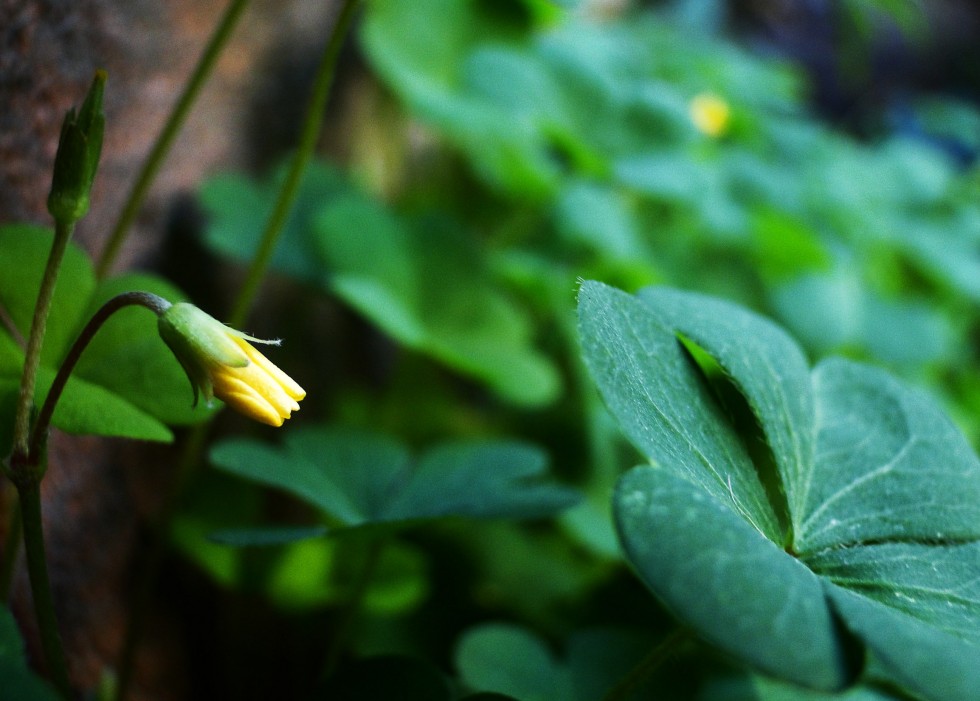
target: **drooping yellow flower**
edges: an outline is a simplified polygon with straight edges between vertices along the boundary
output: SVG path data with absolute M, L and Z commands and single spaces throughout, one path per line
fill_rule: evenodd
M 160 335 L 170 348 L 187 374 L 193 387 L 195 405 L 200 391 L 209 403 L 214 396 L 245 416 L 272 426 L 281 426 L 299 406 L 306 393 L 299 385 L 252 346 L 250 341 L 278 346 L 279 340 L 268 341 L 254 338 L 221 323 L 192 304 L 176 303 L 159 315 L 158 324 Z
M 731 111 L 729 104 L 722 98 L 712 93 L 700 93 L 693 98 L 689 104 L 689 115 L 696 128 L 707 136 L 718 138 L 726 132 L 730 123 Z

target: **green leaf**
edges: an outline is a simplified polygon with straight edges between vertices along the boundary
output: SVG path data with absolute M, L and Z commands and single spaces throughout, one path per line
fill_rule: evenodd
M 24 653 L 23 644 L 16 622 L 8 609 L 0 605 L 0 677 L 3 681 L 3 698 L 20 701 L 56 701 L 61 698 L 52 687 L 28 668 Z
M 575 632 L 565 641 L 563 658 L 559 659 L 542 639 L 525 628 L 505 623 L 485 623 L 467 630 L 457 642 L 454 654 L 455 666 L 464 685 L 471 690 L 503 694 L 526 701 L 591 701 L 602 698 L 618 682 L 626 676 L 651 648 L 653 644 L 648 637 L 628 630 L 612 629 L 588 629 Z M 628 699 L 641 698 L 641 695 L 629 695 Z
M 238 548 L 251 547 L 266 547 L 283 545 L 324 536 L 330 532 L 325 526 L 299 526 L 291 527 L 278 527 L 241 528 L 221 529 L 208 533 L 208 538 L 213 542 Z
M 582 181 L 571 184 L 563 189 L 558 201 L 556 211 L 556 222 L 560 232 L 572 243 L 582 243 L 614 259 L 630 260 L 646 256 L 648 252 L 641 239 L 636 220 L 626 196 L 610 188 L 589 182 Z
M 811 395 L 808 363 L 798 345 L 780 328 L 768 320 L 735 305 L 700 294 L 684 293 L 666 288 L 649 288 L 638 294 L 667 324 L 698 344 L 718 363 L 735 382 L 748 401 L 764 433 L 777 465 L 786 495 L 798 495 L 804 492 L 799 485 L 810 476 L 803 470 L 812 463 L 816 436 L 814 425 L 814 403 Z M 789 504 L 794 530 L 798 527 L 797 520 L 804 510 L 802 503 Z
M 259 244 L 263 225 L 272 209 L 282 181 L 286 174 L 285 168 L 280 168 L 265 181 L 257 182 L 245 176 L 234 174 L 223 174 L 212 177 L 201 186 L 199 193 L 202 203 L 209 215 L 209 222 L 205 234 L 207 242 L 214 249 L 233 259 L 246 262 L 252 260 Z M 348 192 L 350 188 L 338 171 L 313 162 L 304 172 L 296 202 L 289 215 L 272 258 L 272 266 L 301 280 L 312 282 L 318 281 L 322 274 L 311 239 L 307 234 L 309 220 L 324 202 L 335 196 Z
M 980 465 L 966 440 L 930 397 L 908 388 L 881 370 L 840 359 L 825 360 L 808 374 L 800 349 L 772 324 L 730 304 L 677 290 L 649 289 L 636 298 L 595 283 L 585 283 L 579 300 L 585 358 L 611 411 L 631 439 L 657 466 L 634 469 L 621 479 L 613 502 L 620 538 L 640 577 L 665 604 L 709 641 L 752 666 L 788 680 L 825 690 L 838 688 L 851 678 L 847 641 L 836 620 L 865 645 L 885 677 L 928 699 L 966 701 L 977 686 L 980 650 Z M 677 351 L 679 335 L 692 340 L 731 376 L 758 420 L 775 459 L 789 511 L 791 530 L 786 541 L 760 529 L 738 493 L 718 489 L 718 462 L 711 457 L 731 423 L 706 398 Z
M 966 642 L 963 638 L 922 622 L 918 617 L 909 616 L 897 610 L 841 588 L 827 585 L 828 594 L 846 626 L 865 641 L 871 651 L 881 660 L 893 677 L 906 688 L 928 699 L 946 700 L 975 698 L 977 689 L 980 689 L 980 646 Z M 976 580 L 974 567 L 971 637 L 976 641 Z M 956 602 L 962 601 L 959 592 L 949 592 Z M 974 548 L 974 566 L 977 561 Z M 929 582 L 927 586 L 934 586 L 934 582 Z
M 648 307 L 632 296 L 597 283 L 585 282 L 579 292 L 580 327 L 585 359 L 612 413 L 633 443 L 655 463 L 662 463 L 680 471 L 723 503 L 744 516 L 772 540 L 780 541 L 777 518 L 750 459 L 739 438 L 727 422 L 674 335 Z
M 570 680 L 541 640 L 522 628 L 504 624 L 487 624 L 468 631 L 459 641 L 455 653 L 455 665 L 462 679 L 473 690 L 499 692 L 527 701 L 547 701 L 572 698 Z
M 42 277 L 54 237 L 51 229 L 25 224 L 9 224 L 0 227 L 0 304 L 7 312 L 23 339 L 28 337 Z M 91 264 L 83 252 L 76 245 L 69 243 L 61 266 L 46 328 L 41 360 L 43 364 L 51 366 L 60 361 L 80 329 L 83 314 L 96 283 Z
M 73 376 L 68 381 L 55 409 L 52 419 L 52 424 L 65 432 L 78 435 L 102 435 L 154 441 L 168 442 L 173 440 L 173 434 L 164 424 L 103 387 Z M 37 398 L 45 396 L 55 376 L 54 370 L 42 368 L 38 372 Z
M 471 156 L 475 170 L 488 181 L 520 197 L 539 196 L 554 191 L 560 171 L 550 151 L 551 140 L 546 127 L 553 124 L 544 117 L 559 112 L 555 85 L 534 56 L 521 49 L 529 37 L 530 17 L 508 17 L 506 12 L 489 12 L 477 3 L 460 3 L 453 0 L 424 0 L 412 3 L 384 0 L 370 4 L 361 31 L 361 40 L 376 69 L 413 108 Z
M 807 568 L 761 534 L 730 508 L 667 466 L 636 468 L 620 479 L 614 498 L 616 521 L 627 556 L 643 580 L 675 615 L 694 627 L 708 641 L 758 669 L 807 686 L 829 689 L 841 687 L 852 677 L 833 620 L 823 600 L 820 580 Z
M 745 675 L 741 677 L 723 677 L 709 680 L 697 697 L 698 701 L 910 701 L 910 697 L 897 691 L 893 693 L 870 685 L 856 685 L 842 692 L 826 692 L 809 689 L 759 675 Z
M 270 568 L 264 587 L 271 600 L 285 610 L 304 610 L 334 604 L 348 604 L 353 596 L 363 596 L 362 605 L 368 612 L 383 615 L 399 614 L 417 606 L 427 594 L 426 563 L 424 555 L 415 547 L 400 543 L 389 543 L 381 550 L 376 563 L 368 565 L 365 560 L 374 557 L 360 540 L 326 540 L 322 538 L 293 543 L 275 552 L 276 561 Z M 359 592 L 364 571 L 367 566 L 372 568 L 372 576 L 366 590 Z
M 335 198 L 323 207 L 313 223 L 318 249 L 327 268 L 329 288 L 402 343 L 425 352 L 489 384 L 498 393 L 514 402 L 534 406 L 552 401 L 558 390 L 558 377 L 551 363 L 533 348 L 532 330 L 525 312 L 497 289 L 482 262 L 486 256 L 459 230 L 439 221 L 407 221 L 398 219 L 362 194 Z
M 805 507 L 794 544 L 800 554 L 817 553 L 824 549 L 886 540 L 948 542 L 980 537 L 980 464 L 964 437 L 933 401 L 921 393 L 910 390 L 883 371 L 837 358 L 822 362 L 813 372 L 818 436 L 816 458 L 805 482 L 797 487 Z
M 211 451 L 211 461 L 221 469 L 265 485 L 283 489 L 308 502 L 345 527 L 404 522 L 453 516 L 481 518 L 523 518 L 549 515 L 574 503 L 578 495 L 571 489 L 543 481 L 547 461 L 538 450 L 522 444 L 481 442 L 440 445 L 413 461 L 405 447 L 387 437 L 341 429 L 294 429 L 286 433 L 283 448 L 273 448 L 254 441 L 236 440 L 220 443 Z

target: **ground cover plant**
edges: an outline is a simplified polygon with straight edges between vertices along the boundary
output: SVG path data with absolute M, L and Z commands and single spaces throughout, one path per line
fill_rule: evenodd
M 207 262 L 215 287 L 195 286 L 194 298 L 157 271 L 110 272 L 144 194 L 235 25 L 249 17 L 244 0 L 234 0 L 225 11 L 101 251 L 91 255 L 70 240 L 88 209 L 106 132 L 119 128 L 101 110 L 113 76 L 100 70 L 64 122 L 47 202 L 51 221 L 0 225 L 0 434 L 6 528 L 0 582 L 0 698 L 517 699 L 524 701 L 673 698 L 705 701 L 968 700 L 980 690 L 980 383 L 976 376 L 980 275 L 980 115 L 968 100 L 924 95 L 901 105 L 912 125 L 858 136 L 816 116 L 801 66 L 751 51 L 724 32 L 725 3 L 677 2 L 656 9 L 541 0 L 344 0 L 323 40 L 293 151 L 269 169 L 217 171 L 195 186 L 194 256 Z M 72 470 L 59 446 L 67 434 L 133 442 L 129 470 L 162 459 L 170 482 L 134 568 L 125 625 L 95 683 L 80 672 L 81 650 L 62 644 L 60 627 L 72 608 L 72 582 L 49 581 L 42 510 L 46 472 Z M 342 159 L 316 150 L 344 42 L 362 58 Z M 890 26 L 913 42 L 925 25 L 915 3 L 847 3 L 839 27 Z M 166 663 L 173 682 L 151 686 L 138 662 L 156 642 L 144 622 L 162 602 L 181 627 Z

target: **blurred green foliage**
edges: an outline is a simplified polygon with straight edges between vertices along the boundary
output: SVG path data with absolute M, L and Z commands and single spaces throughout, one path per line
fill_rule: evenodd
M 876 363 L 928 388 L 977 439 L 980 384 L 975 378 L 980 229 L 977 171 L 941 148 L 943 138 L 975 151 L 975 109 L 931 98 L 915 106 L 923 135 L 897 133 L 863 142 L 820 123 L 807 105 L 807 81 L 794 65 L 756 56 L 708 31 L 647 12 L 597 20 L 586 3 L 569 7 L 535 1 L 372 0 L 357 35 L 376 83 L 370 104 L 387 108 L 355 116 L 347 170 L 323 162 L 311 168 L 274 263 L 281 273 L 345 305 L 383 335 L 390 347 L 380 387 L 337 377 L 324 409 L 338 421 L 424 444 L 460 437 L 517 436 L 545 447 L 558 474 L 585 497 L 542 532 L 543 525 L 465 526 L 415 521 L 396 542 L 421 544 L 416 596 L 393 596 L 352 641 L 352 653 L 399 653 L 439 660 L 445 649 L 416 629 L 418 612 L 430 613 L 439 638 L 458 639 L 454 666 L 464 691 L 492 691 L 523 699 L 598 698 L 667 631 L 663 612 L 651 598 L 623 617 L 602 589 L 620 582 L 619 552 L 611 526 L 616 508 L 632 565 L 675 613 L 689 605 L 705 614 L 701 635 L 754 667 L 809 685 L 832 687 L 852 682 L 858 662 L 842 651 L 830 618 L 854 615 L 853 631 L 886 659 L 903 638 L 902 627 L 876 637 L 867 630 L 878 610 L 844 613 L 846 596 L 775 638 L 759 606 L 779 606 L 781 590 L 823 598 L 817 579 L 777 567 L 766 594 L 757 580 L 717 581 L 707 590 L 733 592 L 730 608 L 706 609 L 702 590 L 689 581 L 680 599 L 670 599 L 670 575 L 696 551 L 723 557 L 729 532 L 704 514 L 702 528 L 663 542 L 679 563 L 646 554 L 650 524 L 629 525 L 623 491 L 610 503 L 621 470 L 638 459 L 600 403 L 582 363 L 572 308 L 578 279 L 595 277 L 632 291 L 655 282 L 720 295 L 779 320 L 804 347 L 730 324 L 737 311 L 702 318 L 745 356 L 732 389 L 760 412 L 752 391 L 768 384 L 752 363 L 797 364 L 799 405 L 782 438 L 742 422 L 734 442 L 755 441 L 743 473 L 760 508 L 747 505 L 749 522 L 778 543 L 803 507 L 779 501 L 796 498 L 793 474 L 753 476 L 766 443 L 779 464 L 811 429 L 809 365 L 832 353 Z M 331 425 L 287 429 L 286 452 L 245 441 L 220 445 L 212 458 L 221 469 L 294 493 L 321 516 L 279 525 L 240 517 L 182 543 L 190 553 L 231 543 L 242 557 L 278 543 L 281 562 L 318 553 L 323 564 L 289 565 L 316 574 L 286 599 L 338 606 L 347 594 L 314 595 L 326 578 L 344 578 L 336 563 L 336 523 L 363 523 L 370 510 L 334 502 L 382 473 L 362 463 L 374 452 L 357 450 L 332 469 L 329 449 L 306 451 L 318 459 L 297 470 L 292 437 L 357 435 Z M 898 685 L 935 699 L 943 684 L 928 672 L 928 649 L 918 659 L 924 680 L 877 681 L 837 697 L 748 676 L 699 647 L 681 649 L 684 663 L 651 682 L 664 694 L 707 699 L 902 699 Z M 281 176 L 251 179 L 226 173 L 203 184 L 207 244 L 224 255 L 249 261 Z M 699 95 L 728 106 L 717 133 L 701 132 L 691 111 Z M 425 487 L 419 515 L 451 503 L 434 483 Z M 752 644 L 718 620 L 762 621 Z M 659 352 L 641 338 L 613 368 L 622 372 L 630 357 Z M 606 631 L 582 649 L 582 632 L 598 621 Z M 496 487 L 470 485 L 489 506 L 497 497 Z M 468 629 L 450 621 L 453 613 L 467 620 L 500 621 Z M 763 407 L 757 419 L 766 431 L 781 421 Z M 677 376 L 675 368 L 643 379 L 644 387 Z M 826 632 L 820 664 L 804 655 L 819 648 L 817 630 Z M 740 490 L 729 481 L 716 484 L 715 499 Z M 908 7 L 894 7 L 904 27 L 915 29 Z M 676 314 L 690 323 L 702 312 L 697 304 Z M 664 504 L 683 512 L 692 495 Z M 618 422 L 629 433 L 629 410 L 620 408 Z M 693 402 L 695 384 L 672 400 Z M 437 559 L 466 557 L 447 571 Z M 340 673 L 347 684 L 358 678 L 353 666 Z M 387 630 L 391 639 L 379 643 L 371 630 Z M 622 656 L 599 655 L 622 644 Z M 869 413 L 885 399 L 866 399 Z M 851 13 L 872 11 L 852 2 Z

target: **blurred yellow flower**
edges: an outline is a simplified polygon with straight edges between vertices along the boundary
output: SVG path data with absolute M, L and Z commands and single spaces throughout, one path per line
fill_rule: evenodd
M 703 133 L 712 137 L 719 137 L 726 132 L 730 122 L 731 112 L 729 104 L 717 95 L 710 93 L 700 93 L 693 98 L 689 104 L 689 115 L 696 128 Z
M 266 341 L 254 338 L 226 326 L 192 304 L 178 303 L 171 306 L 160 315 L 158 325 L 160 335 L 170 348 L 187 374 L 193 387 L 195 405 L 200 389 L 209 403 L 214 396 L 249 418 L 273 426 L 281 426 L 299 406 L 306 393 L 299 385 L 252 346 L 248 341 L 276 345 L 280 341 Z

